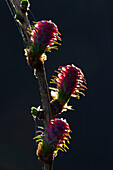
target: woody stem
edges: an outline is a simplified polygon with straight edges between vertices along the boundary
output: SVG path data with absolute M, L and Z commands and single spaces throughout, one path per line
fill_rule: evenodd
M 40 93 L 41 97 L 42 106 L 44 111 L 44 127 L 46 123 L 52 119 L 52 113 L 50 104 L 50 100 L 48 87 L 46 75 L 44 64 L 44 63 L 40 61 L 38 66 L 35 71 L 35 76 L 36 76 L 38 80 Z M 52 160 L 48 163 L 44 163 L 44 170 L 53 170 Z

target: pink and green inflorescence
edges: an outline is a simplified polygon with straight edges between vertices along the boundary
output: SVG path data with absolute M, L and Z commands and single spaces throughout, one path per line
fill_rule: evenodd
M 45 55 L 42 55 L 46 52 L 51 52 L 51 49 L 58 49 L 56 45 L 62 45 L 56 41 L 60 40 L 61 42 L 61 38 L 59 36 L 60 34 L 56 25 L 50 20 L 51 21 L 43 20 L 42 21 L 36 22 L 34 26 L 33 26 L 31 30 L 29 28 L 30 37 L 31 41 L 30 42 L 30 48 L 24 50 L 26 51 L 25 55 L 27 55 L 28 63 L 34 65 L 32 64 L 36 65 L 37 61 L 40 60 L 45 60 Z
M 56 92 L 56 98 L 62 103 L 66 103 L 70 98 L 71 97 L 79 98 L 80 97 L 79 94 L 80 94 L 84 95 L 85 94 L 80 91 L 84 90 L 83 91 L 87 88 L 84 84 L 86 84 L 86 80 L 85 80 L 83 72 L 77 67 L 72 64 L 72 65 L 60 66 L 56 72 L 58 73 L 57 77 L 55 76 L 53 76 L 54 78 L 51 83 L 53 83 L 57 84 L 57 88 L 56 89 L 54 88 L 49 88 L 55 90 Z M 53 94 L 53 99 L 54 97 L 54 92 Z
M 49 158 L 49 156 L 53 158 L 58 151 L 58 150 L 65 151 L 66 151 L 67 148 L 68 150 L 68 146 L 66 144 L 66 140 L 68 144 L 69 142 L 69 138 L 71 138 L 69 134 L 71 132 L 70 128 L 68 124 L 64 119 L 55 118 L 51 120 L 49 120 L 51 121 L 47 123 L 45 127 L 43 132 L 39 135 L 35 137 L 39 143 L 37 151 L 37 155 L 38 155 L 40 160 L 43 162 L 45 160 L 47 161 Z

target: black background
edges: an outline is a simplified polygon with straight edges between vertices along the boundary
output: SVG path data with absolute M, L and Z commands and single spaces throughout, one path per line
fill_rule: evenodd
M 74 64 L 82 69 L 85 75 L 87 82 L 88 89 L 84 98 L 82 95 L 80 100 L 71 99 L 70 103 L 76 111 L 64 112 L 61 116 L 67 119 L 73 132 L 69 151 L 65 153 L 60 152 L 54 162 L 54 170 L 113 170 L 113 95 L 112 91 L 113 83 L 113 61 L 112 57 L 113 37 L 113 29 L 112 25 L 113 19 L 113 15 L 112 11 L 113 5 L 112 0 L 55 0 L 57 1 L 49 0 L 32 0 L 31 9 L 36 19 L 40 20 L 44 19 L 51 20 L 56 23 L 62 35 L 62 46 L 60 46 L 58 51 L 53 50 L 52 53 L 48 54 L 48 60 L 45 64 L 47 73 L 48 83 L 57 68 L 61 65 Z M 33 74 L 33 70 L 27 65 L 23 50 L 24 48 L 21 36 L 18 31 L 16 25 L 4 0 L 0 0 L 0 18 L 1 22 L 0 29 L 0 170 L 39 170 L 44 166 L 37 160 L 37 156 L 35 155 L 36 147 L 35 141 L 33 139 L 35 133 L 34 128 L 34 122 L 30 112 L 30 107 L 41 105 L 38 83 Z

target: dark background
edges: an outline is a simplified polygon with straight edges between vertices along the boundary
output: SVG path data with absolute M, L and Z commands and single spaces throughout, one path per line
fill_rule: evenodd
M 73 132 L 69 151 L 66 153 L 59 153 L 54 163 L 54 170 L 113 170 L 113 92 L 113 54 L 112 50 L 113 44 L 113 29 L 112 25 L 113 19 L 113 15 L 112 11 L 113 5 L 112 0 L 55 0 L 42 0 L 40 1 L 32 0 L 31 9 L 34 15 L 37 20 L 50 19 L 57 24 L 62 36 L 62 46 L 60 46 L 58 51 L 52 51 L 52 53 L 48 54 L 48 60 L 45 64 L 47 72 L 48 84 L 56 68 L 60 65 L 74 64 L 82 69 L 85 75 L 87 82 L 88 89 L 86 92 L 86 97 L 81 96 L 80 100 L 71 99 L 70 103 L 75 109 L 75 111 L 64 112 L 61 116 L 67 119 Z M 37 159 L 37 156 L 35 155 L 36 147 L 35 141 L 32 140 L 35 134 L 34 127 L 34 122 L 30 112 L 30 107 L 41 105 L 37 79 L 33 75 L 33 70 L 27 65 L 23 50 L 24 49 L 22 40 L 15 23 L 4 0 L 0 0 L 0 16 L 1 20 L 0 31 L 0 112 L 0 170 L 41 170 L 43 166 Z

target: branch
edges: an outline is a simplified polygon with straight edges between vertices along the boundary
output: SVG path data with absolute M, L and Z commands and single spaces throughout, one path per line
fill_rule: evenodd
M 35 73 L 34 73 L 38 80 L 41 97 L 41 99 L 43 110 L 44 112 L 45 110 L 45 114 L 44 119 L 45 123 L 46 123 L 52 119 L 52 113 L 50 104 L 50 100 L 48 86 L 47 82 L 45 69 L 44 67 L 44 63 L 40 61 L 40 63 L 36 70 L 35 69 Z
M 52 119 L 52 113 L 50 103 L 50 101 L 48 87 L 46 76 L 44 65 L 44 63 L 40 61 L 40 63 L 36 70 L 35 69 L 35 73 L 34 73 L 38 80 L 40 92 L 42 105 L 44 112 L 44 124 L 45 124 Z M 48 163 L 44 163 L 44 170 L 53 170 L 53 164 L 52 166 L 53 161 L 52 160 Z
M 53 170 L 53 162 L 52 159 L 50 163 L 45 163 L 44 166 L 44 170 Z
M 44 124 L 48 122 L 52 117 L 52 113 L 51 110 L 49 94 L 48 90 L 48 86 L 46 78 L 45 67 L 44 69 L 44 64 L 45 63 L 41 62 L 40 61 L 39 66 L 35 71 L 35 74 L 38 80 L 39 86 L 41 97 L 42 105 L 44 112 Z M 21 0 L 9 0 L 10 2 L 13 6 L 15 12 L 13 13 L 18 14 L 20 15 L 22 20 L 19 20 L 19 23 L 20 25 L 23 29 L 26 36 L 29 42 L 30 39 L 29 36 L 27 32 L 28 28 L 31 28 L 30 22 L 28 18 L 28 13 L 22 10 L 20 3 L 21 3 Z M 44 163 L 44 170 L 52 170 L 53 168 L 52 163 L 52 159 L 50 163 Z M 5 1 L 8 3 L 8 0 Z M 18 20 L 17 18 L 16 20 Z

